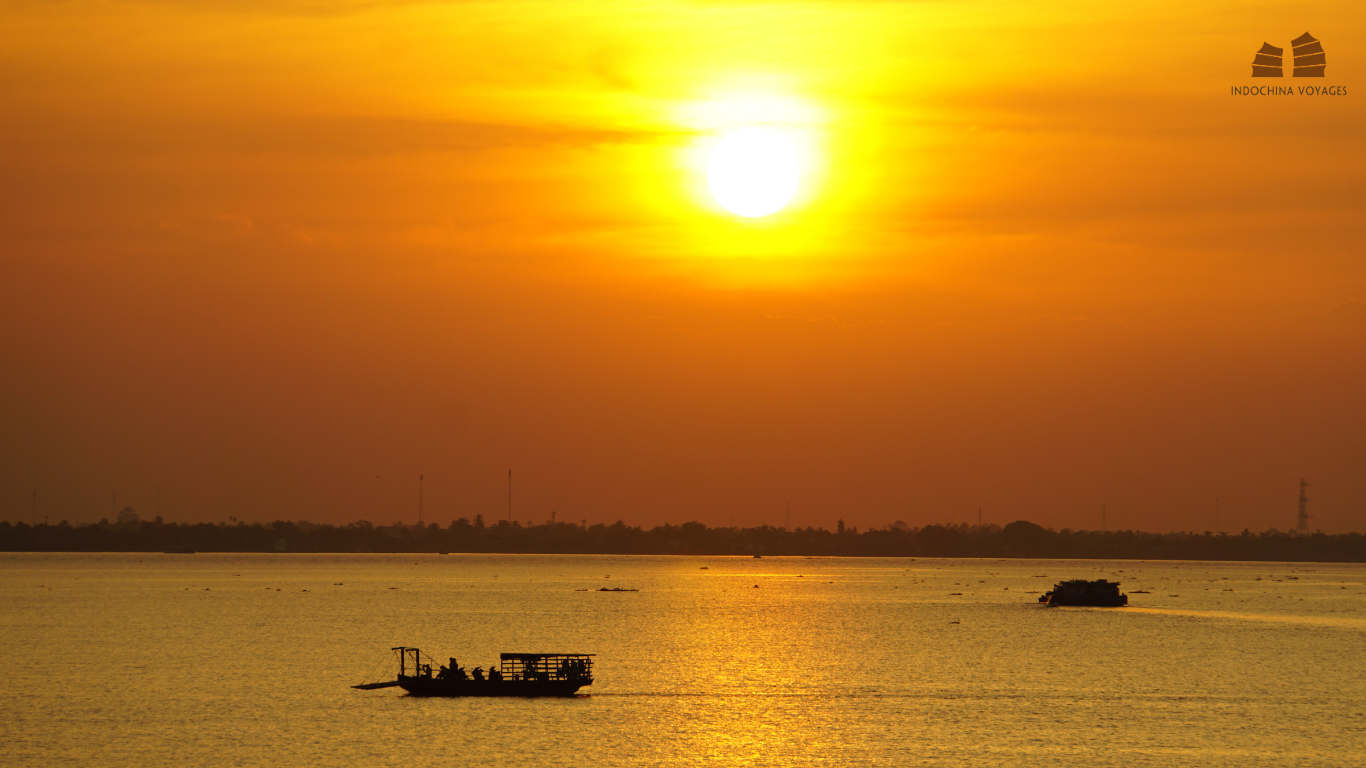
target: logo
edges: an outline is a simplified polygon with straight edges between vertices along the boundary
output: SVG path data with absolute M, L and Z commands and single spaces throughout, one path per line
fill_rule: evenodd
M 1290 42 L 1293 48 L 1293 77 L 1325 77 L 1326 55 L 1320 41 L 1307 32 Z M 1276 47 L 1264 42 L 1262 48 L 1256 53 L 1252 66 L 1252 77 L 1284 77 L 1283 59 L 1284 49 Z

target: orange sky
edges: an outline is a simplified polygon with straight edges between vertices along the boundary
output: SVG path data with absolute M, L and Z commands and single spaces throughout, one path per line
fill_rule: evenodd
M 1153 2 L 1129 9 L 1083 2 L 580 3 L 576 2 L 0 2 L 0 474 L 0 519 L 29 520 L 36 489 L 39 517 L 91 522 L 126 504 L 176 520 L 415 520 L 418 473 L 425 474 L 427 519 L 506 515 L 506 469 L 516 471 L 515 519 L 634 523 L 782 524 L 787 502 L 793 525 L 849 525 L 1030 520 L 1053 527 L 1098 528 L 1103 503 L 1112 528 L 1212 530 L 1217 496 L 1225 530 L 1293 527 L 1299 477 L 1313 482 L 1313 524 L 1325 531 L 1366 530 L 1366 78 L 1366 13 L 1360 3 Z M 798 138 L 804 180 L 791 206 L 763 220 L 737 219 L 712 201 L 705 182 L 706 153 L 726 131 L 750 124 L 776 125 Z M 1327 78 L 1250 79 L 1251 58 L 1264 41 L 1282 47 L 1307 30 L 1325 45 Z M 1231 97 L 1231 85 L 1347 86 L 1347 96 Z

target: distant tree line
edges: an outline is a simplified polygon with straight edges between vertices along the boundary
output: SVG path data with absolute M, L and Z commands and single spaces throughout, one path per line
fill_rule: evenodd
M 1366 562 L 1366 535 L 1355 533 L 1298 535 L 1273 529 L 1256 534 L 1246 530 L 1239 534 L 1053 530 L 1022 520 L 1004 526 L 932 525 L 916 528 L 899 523 L 862 532 L 839 522 L 834 532 L 821 528 L 714 528 L 695 522 L 644 529 L 621 522 L 592 525 L 553 521 L 538 525 L 503 520 L 491 525 L 481 517 L 456 519 L 448 525 L 377 525 L 364 521 L 341 525 L 300 522 L 195 524 L 140 520 L 134 511 L 126 508 L 116 521 L 74 526 L 64 521 L 55 525 L 0 522 L 0 551 L 139 552 L 174 551 L 233 552 L 651 554 L 819 556 L 968 557 Z

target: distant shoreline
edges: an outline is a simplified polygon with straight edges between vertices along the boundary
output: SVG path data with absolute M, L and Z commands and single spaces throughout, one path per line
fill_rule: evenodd
M 84 525 L 0 523 L 0 552 L 144 552 L 390 554 L 576 554 L 595 555 L 802 556 L 1155 560 L 1315 562 L 1366 563 L 1366 534 L 1298 534 L 1278 531 L 1226 533 L 1052 530 L 1022 520 L 1002 526 L 932 525 L 917 528 L 901 525 L 865 530 L 840 526 L 833 532 L 820 528 L 711 528 L 695 522 L 644 529 L 623 523 L 586 525 L 559 522 L 531 525 L 502 521 L 489 526 L 478 516 L 472 521 L 461 518 L 444 527 L 436 524 L 377 526 L 365 521 L 343 525 L 277 521 L 273 523 L 187 524 L 132 519 Z

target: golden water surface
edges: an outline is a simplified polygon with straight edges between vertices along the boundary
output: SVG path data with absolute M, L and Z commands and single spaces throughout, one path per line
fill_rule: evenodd
M 158 766 L 581 765 L 1360 766 L 1366 761 L 1366 566 L 1338 564 L 466 555 L 7 554 L 0 557 L 0 737 L 6 765 Z M 455 656 L 464 667 L 489 666 L 501 651 L 595 652 L 597 682 L 576 699 L 411 699 L 395 688 L 361 692 L 349 685 L 392 677 L 388 648 L 414 644 L 438 659 Z M 1043 609 L 1034 598 L 1058 579 L 1078 577 L 1119 579 L 1132 600 L 1127 609 Z

